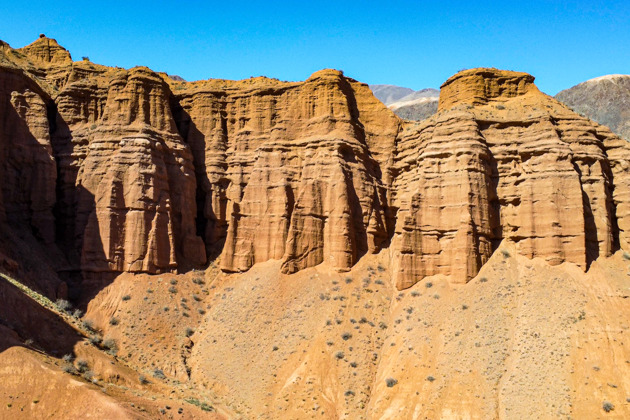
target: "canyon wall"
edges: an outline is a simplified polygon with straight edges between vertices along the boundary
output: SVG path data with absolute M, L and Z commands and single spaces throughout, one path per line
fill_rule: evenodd
M 128 70 L 97 65 L 86 60 L 73 62 L 68 51 L 46 36 L 18 51 L 0 44 L 0 140 L 3 183 L 0 212 L 1 224 L 29 230 L 43 243 L 59 248 L 67 260 L 65 270 L 85 273 L 162 272 L 200 267 L 216 257 L 225 272 L 241 272 L 270 259 L 281 260 L 284 274 L 324 263 L 336 271 L 349 271 L 365 253 L 387 252 L 391 259 L 396 287 L 403 290 L 430 275 L 443 274 L 460 283 L 471 280 L 504 239 L 514 243 L 519 253 L 555 264 L 571 262 L 585 269 L 597 258 L 628 247 L 630 227 L 629 146 L 606 128 L 576 114 L 538 90 L 529 74 L 488 69 L 465 70 L 448 79 L 441 88 L 438 114 L 420 123 L 400 120 L 371 94 L 368 86 L 344 76 L 339 70 L 320 70 L 303 82 L 284 82 L 262 77 L 239 81 L 217 80 L 183 82 L 139 66 Z

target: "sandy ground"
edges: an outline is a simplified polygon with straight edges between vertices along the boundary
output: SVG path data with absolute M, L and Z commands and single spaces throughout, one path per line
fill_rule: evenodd
M 0 418 L 43 418 L 63 412 L 65 418 L 83 418 L 76 413 L 89 413 L 95 418 L 242 418 L 417 419 L 630 418 L 630 346 L 626 343 L 630 316 L 630 263 L 620 251 L 611 258 L 597 260 L 587 273 L 568 263 L 553 267 L 541 260 L 520 257 L 507 245 L 495 253 L 476 278 L 466 285 L 453 285 L 442 275 L 426 279 L 402 293 L 392 288 L 386 254 L 365 256 L 350 273 L 336 273 L 322 265 L 291 275 L 281 275 L 279 261 L 259 264 L 246 273 L 226 275 L 213 268 L 183 275 L 121 275 L 90 302 L 86 316 L 104 338 L 116 342 L 116 358 L 84 340 L 73 345 L 76 357 L 88 360 L 97 378 L 96 384 L 64 372 L 61 357 L 25 348 L 19 337 L 6 333 L 5 349 L 0 355 L 1 397 Z M 184 400 L 212 405 L 210 413 Z M 604 410 L 605 402 L 613 405 L 609 413 Z M 151 383 L 142 385 L 140 374 Z

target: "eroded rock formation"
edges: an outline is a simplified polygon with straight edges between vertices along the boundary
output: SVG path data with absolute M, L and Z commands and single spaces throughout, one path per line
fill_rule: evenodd
M 402 121 L 374 97 L 368 87 L 334 70 L 321 70 L 303 82 L 282 82 L 272 79 L 180 81 L 142 67 L 126 70 L 97 65 L 85 60 L 77 63 L 55 41 L 44 37 L 18 51 L 2 43 L 0 58 L 0 137 L 3 177 L 1 218 L 28 226 L 41 241 L 61 248 L 68 259 L 68 269 L 87 272 L 161 272 L 200 266 L 218 254 L 223 271 L 244 272 L 257 263 L 273 259 L 282 261 L 282 272 L 291 273 L 323 263 L 338 271 L 348 271 L 365 253 L 389 252 L 397 288 L 406 288 L 428 276 L 442 274 L 459 283 L 472 279 L 504 239 L 512 242 L 522 255 L 544 258 L 553 265 L 568 261 L 585 269 L 596 258 L 628 245 L 630 228 L 629 146 L 606 128 L 576 114 L 538 90 L 529 74 L 487 69 L 472 69 L 456 74 L 442 85 L 438 113 L 421 123 Z
M 182 92 L 175 86 L 175 100 L 182 106 L 177 115 L 180 128 L 195 154 L 201 201 L 204 212 L 206 244 L 212 244 L 225 238 L 221 264 L 226 271 L 245 271 L 255 263 L 272 259 L 282 259 L 285 272 L 289 273 L 327 261 L 334 269 L 347 270 L 366 252 L 377 252 L 387 240 L 390 218 L 388 212 L 386 187 L 381 166 L 386 165 L 397 133 L 398 121 L 370 93 L 366 86 L 346 78 L 339 71 L 325 70 L 316 73 L 303 83 L 286 83 L 265 79 L 240 82 L 223 82 L 227 87 L 217 91 L 216 81 L 194 84 Z
M 451 275 L 454 281 L 469 281 L 492 253 L 498 242 L 505 239 L 514 242 L 519 252 L 529 257 L 542 257 L 553 265 L 568 261 L 585 268 L 600 255 L 609 255 L 616 248 L 617 234 L 614 200 L 622 206 L 626 203 L 622 186 L 613 196 L 613 174 L 610 166 L 617 167 L 620 181 L 625 177 L 623 153 L 628 149 L 627 143 L 613 142 L 614 136 L 605 128 L 575 114 L 537 89 L 529 74 L 485 69 L 473 69 L 456 74 L 442 86 L 439 113 L 428 121 L 402 134 L 397 157 L 399 173 L 393 188 L 400 207 L 393 247 L 398 287 L 407 287 L 426 275 L 437 274 Z M 613 147 L 619 147 L 611 157 L 606 152 Z

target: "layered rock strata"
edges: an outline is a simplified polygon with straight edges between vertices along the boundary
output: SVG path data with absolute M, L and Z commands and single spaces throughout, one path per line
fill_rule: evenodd
M 37 88 L 22 94 L 15 82 L 8 88 L 22 125 L 27 127 L 32 143 L 44 145 L 38 148 L 43 157 L 37 158 L 18 150 L 14 151 L 28 165 L 47 165 L 47 169 L 38 169 L 34 187 L 27 181 L 4 183 L 8 188 L 25 187 L 39 202 L 31 199 L 29 212 L 11 208 L 26 200 L 17 201 L 13 192 L 3 194 L 10 214 L 33 215 L 31 225 L 48 242 L 55 242 L 69 256 L 67 269 L 94 272 L 156 272 L 173 270 L 181 263 L 197 266 L 206 262 L 203 240 L 196 235 L 195 180 L 191 151 L 178 133 L 169 105 L 170 89 L 161 76 L 143 67 L 130 70 L 112 69 L 86 62 L 73 63 L 53 39 L 41 38 L 35 43 L 16 52 L 12 50 L 4 54 L 4 77 L 22 71 L 25 79 Z M 17 135 L 7 132 L 3 139 L 15 142 Z M 9 129 L 16 130 L 20 124 L 8 124 Z M 38 97 L 33 91 L 42 91 Z
M 613 173 L 610 166 L 618 168 L 618 179 L 625 179 L 623 154 L 628 150 L 628 144 L 611 141 L 614 136 L 605 128 L 575 114 L 537 89 L 530 75 L 489 69 L 473 69 L 458 74 L 442 85 L 439 114 L 424 123 L 408 130 L 401 136 L 397 158 L 399 174 L 393 188 L 399 210 L 393 250 L 398 287 L 407 287 L 426 275 L 443 274 L 452 276 L 454 281 L 466 282 L 476 275 L 480 266 L 489 258 L 499 241 L 509 240 L 515 243 L 519 252 L 529 257 L 542 257 L 553 265 L 568 261 L 585 268 L 600 255 L 609 255 L 616 249 L 619 236 L 615 207 L 624 206 L 626 199 L 622 188 L 613 190 Z M 609 157 L 608 152 L 614 145 L 619 148 Z
M 576 114 L 538 90 L 529 74 L 487 69 L 473 69 L 458 73 L 442 85 L 438 113 L 421 123 L 400 120 L 372 95 L 368 87 L 334 70 L 319 71 L 303 82 L 283 82 L 262 77 L 239 81 L 212 80 L 188 83 L 140 67 L 128 70 L 100 66 L 86 61 L 76 62 L 55 42 L 45 37 L 18 51 L 3 43 L 0 56 L 0 138 L 3 178 L 1 218 L 27 226 L 44 243 L 59 247 L 65 253 L 69 270 L 88 272 L 163 272 L 200 266 L 218 254 L 223 271 L 241 272 L 270 259 L 281 260 L 284 274 L 324 263 L 338 272 L 349 270 L 364 254 L 385 251 L 391 256 L 395 286 L 405 289 L 427 276 L 442 274 L 459 283 L 472 279 L 504 239 L 514 243 L 518 252 L 556 264 L 571 262 L 585 269 L 598 257 L 628 246 L 630 227 L 629 146 L 606 129 Z
M 183 134 L 193 150 L 201 184 L 199 194 L 204 212 L 206 244 L 212 244 L 225 238 L 221 264 L 225 271 L 245 271 L 255 263 L 273 259 L 283 259 L 283 272 L 290 273 L 326 261 L 337 270 L 348 270 L 365 252 L 377 252 L 386 241 L 391 220 L 388 213 L 387 191 L 381 166 L 386 165 L 397 133 L 398 121 L 369 92 L 367 87 L 344 77 L 340 71 L 326 70 L 314 74 L 305 83 L 284 83 L 267 79 L 233 84 L 219 93 L 213 83 L 200 84 L 180 93 L 175 89 L 175 98 L 182 108 L 177 115 Z

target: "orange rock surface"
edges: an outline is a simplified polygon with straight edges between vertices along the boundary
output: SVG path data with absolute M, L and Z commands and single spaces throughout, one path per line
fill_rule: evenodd
M 320 70 L 303 82 L 285 82 L 261 77 L 240 81 L 210 80 L 190 83 L 174 80 L 141 67 L 126 70 L 72 61 L 69 54 L 53 40 L 45 37 L 17 51 L 3 45 L 3 141 L 17 137 L 31 153 L 4 148 L 29 163 L 13 176 L 9 157 L 5 177 L 20 176 L 20 182 L 5 182 L 2 203 L 8 220 L 19 219 L 46 243 L 55 243 L 67 256 L 67 270 L 78 272 L 161 272 L 198 267 L 220 254 L 220 267 L 227 272 L 242 272 L 263 261 L 282 260 L 282 273 L 291 273 L 323 263 L 337 271 L 348 271 L 363 255 L 388 249 L 396 275 L 396 285 L 400 290 L 434 274 L 449 275 L 454 282 L 466 282 L 475 276 L 503 239 L 515 243 L 517 251 L 529 257 L 541 257 L 553 264 L 569 261 L 585 268 L 594 260 L 627 244 L 629 196 L 614 184 L 625 185 L 629 147 L 606 129 L 574 113 L 537 89 L 530 74 L 490 69 L 471 69 L 456 74 L 442 85 L 438 114 L 421 123 L 403 122 L 371 95 L 369 88 L 335 70 Z
M 320 70 L 303 82 L 285 82 L 261 77 L 240 81 L 210 80 L 187 83 L 141 67 L 125 70 L 72 59 L 53 39 L 43 37 L 20 51 L 0 42 L 0 244 L 0 418 L 310 418 L 344 419 L 409 418 L 597 418 L 605 416 L 603 402 L 614 404 L 613 416 L 629 417 L 630 370 L 627 337 L 630 243 L 630 146 L 607 129 L 574 113 L 536 88 L 530 75 L 493 69 L 473 69 L 458 73 L 443 84 L 438 114 L 419 123 L 400 120 L 373 96 L 368 87 L 336 70 Z M 68 298 L 85 313 L 63 308 L 66 303 Z

